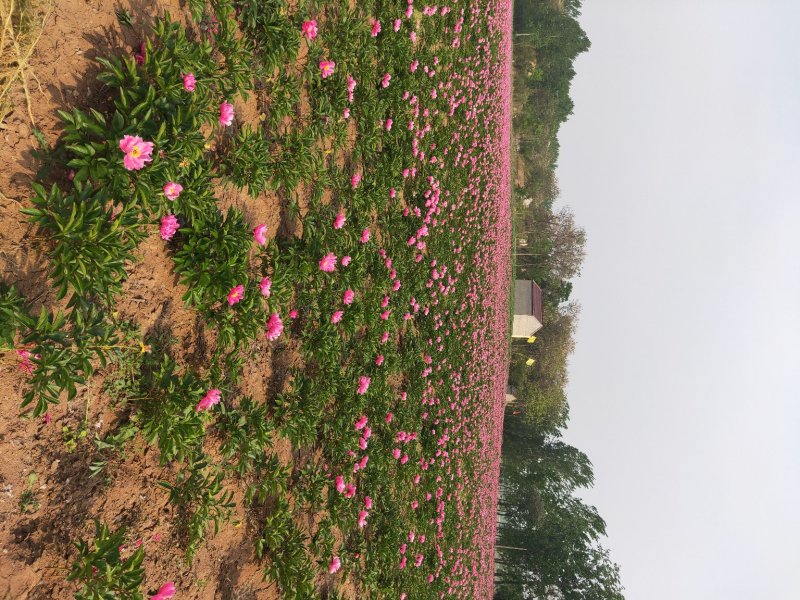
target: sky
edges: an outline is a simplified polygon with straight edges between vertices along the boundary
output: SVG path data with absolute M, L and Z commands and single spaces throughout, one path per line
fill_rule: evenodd
M 581 22 L 593 45 L 577 62 L 573 86 L 574 114 L 560 131 L 559 177 L 562 204 L 570 205 L 587 233 L 587 258 L 572 296 L 583 304 L 568 390 L 571 417 L 565 440 L 586 452 L 594 464 L 596 485 L 584 495 L 606 519 L 612 558 L 620 564 L 627 600 L 776 600 L 800 598 L 800 37 L 800 0 L 585 0 Z

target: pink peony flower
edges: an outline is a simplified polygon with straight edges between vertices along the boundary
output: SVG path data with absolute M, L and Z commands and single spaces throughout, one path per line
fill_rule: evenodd
M 242 300 L 244 293 L 244 286 L 240 284 L 232 288 L 227 295 L 227 301 L 230 307 Z
M 357 172 L 351 178 L 351 185 L 354 190 L 358 187 L 361 180 L 361 173 Z
M 298 317 L 298 312 L 296 309 L 292 309 L 289 313 L 289 317 L 292 319 L 294 319 Z
M 401 19 L 395 19 L 393 25 L 394 31 L 397 32 L 398 32 L 401 27 L 402 21 L 401 23 Z
M 366 415 L 362 415 L 355 423 L 354 426 L 356 430 L 360 430 L 364 428 L 367 424 L 368 422 L 368 418 Z
M 180 226 L 178 221 L 174 214 L 169 214 L 161 218 L 160 227 L 160 234 L 163 240 L 170 241 Z
M 284 328 L 283 323 L 280 317 L 277 313 L 272 313 L 266 325 L 266 336 L 269 341 L 273 341 L 277 339 L 282 333 Z
M 341 262 L 342 266 L 345 267 L 349 265 L 352 259 L 349 255 L 344 255 L 346 256 L 342 257 Z
M 371 378 L 367 376 L 359 376 L 359 384 L 357 390 L 358 395 L 362 395 L 366 393 L 369 387 L 371 382 Z
M 344 312 L 340 310 L 336 310 L 332 315 L 329 321 L 333 324 L 338 324 L 342 320 Z
M 336 573 L 340 569 L 341 565 L 341 561 L 338 556 L 334 556 L 330 562 L 329 569 L 329 573 L 332 574 Z
M 387 73 L 385 73 L 381 81 L 381 86 L 386 89 L 389 85 L 391 80 L 391 74 Z
M 319 267 L 321 271 L 327 272 L 331 272 L 335 271 L 336 266 L 337 258 L 333 253 L 327 253 L 319 262 Z
M 301 27 L 302 34 L 305 35 L 308 40 L 312 40 L 315 39 L 318 33 L 318 29 L 316 20 L 305 20 Z
M 220 106 L 219 123 L 224 126 L 229 126 L 233 123 L 234 115 L 234 106 L 226 101 L 223 101 Z
M 196 79 L 193 73 L 183 74 L 183 87 L 185 91 L 190 92 L 194 92 L 196 87 Z
M 261 294 L 265 297 L 269 297 L 271 293 L 271 285 L 272 283 L 270 277 L 264 277 L 260 282 L 260 288 Z
M 359 528 L 363 528 L 366 524 L 366 520 L 368 516 L 368 512 L 364 510 L 363 510 L 359 512 L 358 519 L 358 524 Z
M 346 487 L 343 476 L 340 475 L 335 478 L 335 487 L 338 493 L 344 493 Z
M 137 65 L 142 65 L 146 62 L 147 55 L 146 42 L 142 41 L 139 46 L 139 51 L 134 54 L 135 61 Z
M 377 36 L 381 31 L 381 25 L 380 23 L 377 19 L 373 22 L 371 30 L 371 37 L 377 37 Z
M 391 118 L 387 118 L 386 122 L 385 123 L 385 128 L 388 132 L 389 131 L 392 129 L 393 121 Z
M 139 170 L 143 168 L 145 164 L 152 161 L 152 153 L 154 146 L 153 142 L 145 141 L 138 136 L 125 135 L 119 142 L 119 147 L 125 154 L 122 162 L 126 170 Z
M 365 507 L 368 511 L 369 510 L 371 509 L 373 505 L 373 501 L 372 500 L 369 496 L 365 496 L 364 501 Z
M 354 299 L 354 293 L 352 289 L 349 289 L 344 292 L 343 297 L 343 303 L 347 305 L 349 305 L 353 303 Z
M 343 109 L 343 113 L 342 115 L 344 120 L 349 119 L 350 115 L 350 109 L 346 107 L 346 108 Z
M 23 349 L 17 349 L 16 353 L 20 358 L 20 363 L 18 364 L 18 368 L 29 375 L 33 373 L 34 365 L 30 359 L 33 356 L 30 351 Z M 40 358 L 40 355 L 36 354 L 35 358 Z
M 382 355 L 380 355 L 376 358 L 375 363 L 377 366 L 381 366 L 382 365 L 384 361 L 384 356 Z
M 347 484 L 345 488 L 344 496 L 349 499 L 355 496 L 356 490 L 356 486 L 353 484 Z
M 335 70 L 335 62 L 326 60 L 319 62 L 319 67 L 321 71 L 322 78 L 325 79 L 333 74 Z
M 334 229 L 341 229 L 344 225 L 346 221 L 346 217 L 345 217 L 344 213 L 338 213 L 335 218 L 333 224 Z
M 266 244 L 267 240 L 266 238 L 268 229 L 266 224 L 260 224 L 254 228 L 253 231 L 254 238 L 257 243 L 262 246 Z
M 360 238 L 360 243 L 365 243 L 369 241 L 370 237 L 370 233 L 368 229 L 364 229 Z
M 196 407 L 196 412 L 206 410 L 219 403 L 221 399 L 221 391 L 217 389 L 210 389 L 204 397 L 199 402 Z
M 155 595 L 151 596 L 150 600 L 168 600 L 174 597 L 176 590 L 174 583 L 170 581 L 161 586 L 161 587 Z
M 180 195 L 184 188 L 180 184 L 170 181 L 163 186 L 163 192 L 168 199 L 172 201 L 176 200 Z

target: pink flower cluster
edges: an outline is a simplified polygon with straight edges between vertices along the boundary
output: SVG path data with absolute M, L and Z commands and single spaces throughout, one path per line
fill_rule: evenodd
M 217 404 L 221 401 L 221 391 L 217 389 L 210 389 L 204 397 L 199 402 L 196 407 L 196 412 L 207 410 Z
M 174 235 L 180 227 L 180 225 L 174 214 L 169 214 L 161 218 L 160 225 L 160 235 L 163 240 L 167 241 L 171 240 Z
M 307 20 L 302 24 L 301 29 L 302 33 L 308 40 L 312 40 L 316 38 L 318 34 L 318 28 L 316 20 Z

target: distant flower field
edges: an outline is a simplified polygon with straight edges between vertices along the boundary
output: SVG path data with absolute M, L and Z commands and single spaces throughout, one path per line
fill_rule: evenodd
M 213 0 L 209 6 L 194 0 L 184 20 L 165 14 L 141 31 L 142 43 L 99 59 L 106 103 L 60 111 L 62 135 L 40 158 L 49 167 L 20 209 L 35 234 L 52 293 L 43 305 L 9 273 L 0 287 L 0 341 L 19 390 L 28 450 L 53 443 L 70 457 L 87 509 L 67 523 L 78 544 L 48 558 L 56 571 L 45 576 L 54 597 L 103 598 L 244 597 L 218 593 L 230 565 L 213 563 L 215 537 L 258 566 L 252 582 L 240 574 L 238 584 L 260 598 L 491 598 L 503 390 L 507 379 L 509 251 L 510 6 L 506 2 L 429 4 Z M 59 512 L 58 485 L 69 485 L 56 476 L 41 499 L 40 514 Z M 194 575 L 199 560 L 215 576 L 213 590 Z M 161 512 L 131 509 L 125 497 L 140 496 Z M 162 269 L 160 284 L 140 289 L 139 278 Z M 160 307 L 163 318 L 151 320 L 143 306 Z M 182 318 L 186 338 L 175 337 Z

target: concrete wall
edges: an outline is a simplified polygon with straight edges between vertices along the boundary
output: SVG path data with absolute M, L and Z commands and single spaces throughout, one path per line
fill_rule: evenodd
M 529 337 L 541 328 L 542 324 L 533 315 L 525 315 L 515 314 L 514 317 L 512 331 L 512 337 Z

